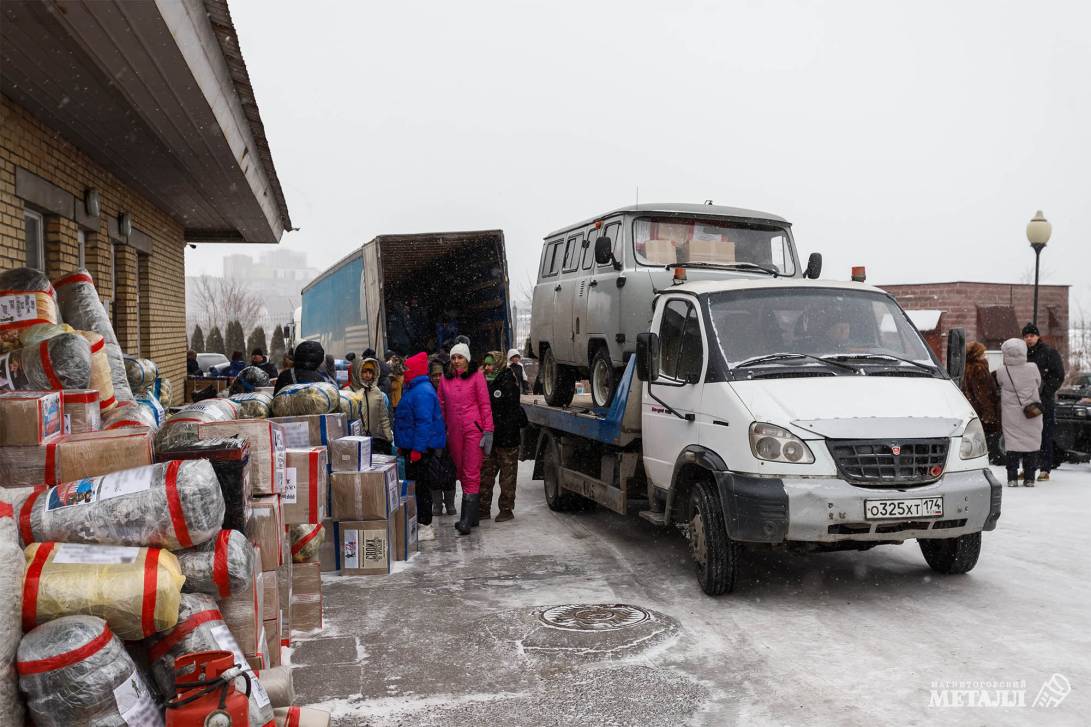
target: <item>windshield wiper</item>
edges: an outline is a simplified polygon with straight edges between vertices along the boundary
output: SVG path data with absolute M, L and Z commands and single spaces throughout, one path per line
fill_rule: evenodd
M 863 373 L 861 369 L 838 361 L 803 353 L 789 353 L 775 353 L 758 356 L 746 359 L 736 364 L 734 368 L 743 368 L 768 362 L 780 361 L 801 358 L 813 360 L 823 364 L 847 370 L 857 374 Z
M 677 267 L 719 269 L 734 269 L 753 270 L 766 273 L 774 277 L 778 277 L 782 274 L 777 268 L 749 262 L 723 263 L 689 262 L 678 262 L 668 264 L 664 267 L 667 271 Z
M 916 361 L 891 354 L 881 353 L 856 353 L 852 354 L 837 354 L 820 357 L 824 360 L 834 360 L 838 361 L 847 360 L 883 360 L 896 361 L 910 364 L 931 374 L 936 373 L 936 368 Z

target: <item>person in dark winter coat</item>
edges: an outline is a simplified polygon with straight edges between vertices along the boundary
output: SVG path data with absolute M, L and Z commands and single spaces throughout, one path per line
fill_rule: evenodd
M 250 365 L 260 368 L 267 374 L 272 381 L 278 377 L 279 373 L 275 365 L 273 365 L 265 355 L 261 348 L 255 348 L 252 352 Z
M 455 498 L 457 479 L 454 475 L 437 481 L 432 481 L 431 485 L 433 489 L 433 515 L 456 515 Z M 445 363 L 434 356 L 429 358 L 429 378 L 434 388 L 438 391 L 445 372 Z M 445 470 L 453 473 L 455 469 L 452 461 Z M 448 451 L 444 450 L 442 457 L 449 460 L 450 456 Z
M 247 366 L 241 351 L 236 351 L 232 354 L 229 367 L 224 371 L 222 375 L 234 378 Z
M 1022 330 L 1022 337 L 1028 348 L 1027 359 L 1038 367 L 1042 381 L 1041 397 L 1043 430 L 1039 459 L 1040 474 L 1039 481 L 1048 481 L 1054 464 L 1054 438 L 1056 393 L 1063 384 L 1065 377 L 1065 372 L 1063 360 L 1058 351 L 1041 340 L 1039 330 L 1033 323 L 1027 323 Z
M 187 350 L 187 376 L 201 376 L 203 373 L 198 362 L 196 350 Z
M 494 439 L 492 452 L 487 456 L 482 467 L 479 513 L 480 519 L 490 519 L 493 489 L 498 473 L 500 481 L 500 495 L 498 501 L 498 513 L 494 522 L 513 520 L 521 429 L 526 425 L 526 416 L 520 402 L 521 389 L 516 373 L 507 364 L 507 360 L 499 350 L 486 355 L 483 369 L 488 384 L 494 427 Z
M 996 461 L 999 456 L 999 440 L 1001 427 L 999 407 L 999 392 L 996 380 L 990 371 L 986 355 L 986 347 L 981 343 L 973 340 L 967 348 L 965 370 L 962 380 L 961 387 L 964 394 L 973 407 L 979 418 L 985 431 L 990 460 Z
M 1026 416 L 1025 407 L 1033 403 L 1041 404 L 1040 396 L 1041 376 L 1037 367 L 1027 361 L 1027 347 L 1021 339 L 1012 338 L 1002 343 L 1003 365 L 997 372 L 997 379 L 1001 394 L 1001 414 L 1007 461 L 1007 478 L 1009 487 L 1018 487 L 1018 466 L 1022 463 L 1023 487 L 1034 487 L 1035 477 L 1043 426 L 1042 416 Z
M 418 537 L 421 541 L 435 539 L 431 524 L 433 511 L 432 486 L 429 475 L 429 459 L 442 455 L 447 443 L 443 414 L 437 394 L 428 377 L 427 353 L 419 353 L 406 360 L 405 385 L 401 402 L 395 412 L 394 431 L 395 443 L 405 458 L 408 479 L 415 481 L 418 519 Z
M 332 381 L 319 370 L 323 365 L 325 357 L 324 348 L 316 341 L 305 341 L 297 345 L 293 353 L 293 366 L 280 372 L 276 380 L 274 394 L 286 386 L 299 383 L 332 383 Z

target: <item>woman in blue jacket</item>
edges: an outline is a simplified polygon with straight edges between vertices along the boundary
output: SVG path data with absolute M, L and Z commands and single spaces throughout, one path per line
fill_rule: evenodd
M 407 359 L 402 397 L 395 411 L 394 435 L 396 444 L 406 460 L 407 477 L 415 481 L 419 540 L 432 540 L 435 536 L 431 526 L 433 507 L 431 490 L 432 486 L 428 476 L 428 461 L 446 447 L 446 437 L 445 424 L 438 397 L 429 378 L 427 354 L 422 352 Z

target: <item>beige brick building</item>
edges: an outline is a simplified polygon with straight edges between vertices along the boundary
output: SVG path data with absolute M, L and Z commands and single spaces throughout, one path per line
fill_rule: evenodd
M 186 245 L 226 242 L 276 243 L 291 224 L 225 0 L 180 0 L 170 3 L 101 0 L 92 3 L 7 0 L 0 7 L 0 271 L 26 265 L 44 270 L 54 280 L 83 266 L 90 271 L 111 314 L 121 346 L 128 353 L 154 359 L 180 396 L 186 365 L 184 255 Z

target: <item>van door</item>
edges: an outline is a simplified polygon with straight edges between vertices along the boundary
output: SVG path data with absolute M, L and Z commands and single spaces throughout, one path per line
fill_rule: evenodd
M 553 336 L 551 343 L 556 359 L 559 363 L 567 365 L 581 365 L 574 355 L 574 343 L 575 339 L 573 309 L 579 282 L 579 266 L 582 254 L 583 232 L 567 235 L 563 248 L 563 260 L 561 273 L 554 287 Z
M 643 454 L 646 473 L 657 488 L 669 489 L 675 465 L 681 453 L 687 446 L 698 443 L 698 424 L 696 420 L 703 392 L 707 355 L 705 350 L 702 319 L 695 298 L 680 295 L 664 300 L 653 326 L 660 338 L 660 378 L 655 382 L 644 382 L 644 395 L 642 400 Z
M 578 298 L 576 314 L 579 321 L 581 334 L 577 334 L 577 353 L 589 358 L 589 344 L 593 341 L 604 341 L 609 348 L 615 365 L 622 365 L 621 344 L 616 340 L 620 330 L 620 305 L 621 291 L 616 284 L 621 273 L 610 262 L 599 266 L 594 258 L 594 249 L 598 237 L 610 238 L 615 257 L 619 262 L 623 260 L 621 237 L 622 228 L 620 219 L 605 223 L 600 229 L 593 229 L 589 231 L 581 270 L 585 278 L 583 298 Z
M 557 294 L 555 290 L 560 272 L 564 240 L 547 240 L 544 246 L 538 282 L 533 292 L 531 326 L 531 339 L 535 355 L 540 355 L 540 344 L 544 343 L 552 345 L 553 333 L 553 308 Z

